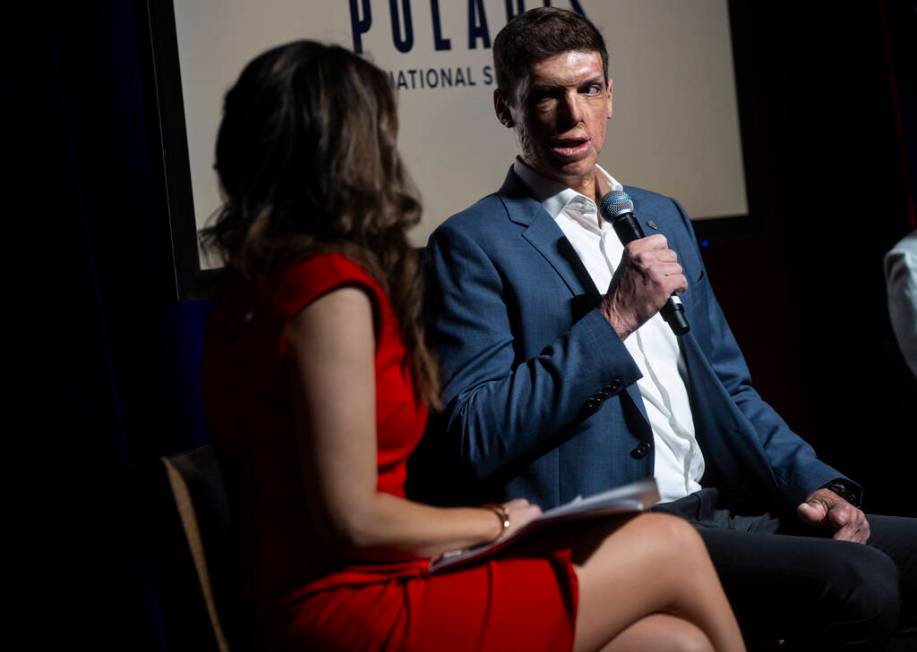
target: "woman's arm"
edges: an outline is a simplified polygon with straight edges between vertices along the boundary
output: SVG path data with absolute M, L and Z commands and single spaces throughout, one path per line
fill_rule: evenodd
M 406 556 L 434 557 L 444 552 L 495 540 L 504 530 L 494 511 L 484 508 L 437 508 L 410 502 L 376 490 L 376 393 L 374 363 L 375 347 L 371 303 L 364 290 L 348 287 L 333 291 L 308 305 L 287 325 L 284 334 L 289 352 L 294 426 L 310 520 L 330 551 L 368 558 L 394 558 Z M 517 528 L 538 515 L 541 510 L 522 501 L 512 501 L 506 505 L 511 514 L 511 528 Z

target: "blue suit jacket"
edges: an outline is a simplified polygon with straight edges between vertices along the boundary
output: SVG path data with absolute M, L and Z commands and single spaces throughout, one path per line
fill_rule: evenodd
M 491 499 L 523 496 L 546 508 L 654 474 L 652 435 L 635 381 L 642 375 L 620 339 L 597 308 L 601 294 L 552 217 L 511 170 L 502 189 L 441 224 L 427 246 L 428 329 L 443 370 L 445 410 L 427 432 L 440 461 L 425 460 L 436 469 L 444 461 L 457 462 L 470 478 L 489 487 Z M 772 509 L 795 506 L 813 490 L 842 474 L 817 459 L 811 447 L 793 432 L 752 387 L 748 369 L 708 282 L 689 219 L 674 200 L 637 188 L 626 188 L 645 233 L 662 232 L 678 255 L 690 285 L 682 297 L 691 331 L 681 339 L 697 436 L 707 462 L 703 484 L 729 489 L 734 496 L 753 496 Z

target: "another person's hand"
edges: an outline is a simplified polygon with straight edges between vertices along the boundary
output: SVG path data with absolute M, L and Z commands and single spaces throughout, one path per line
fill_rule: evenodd
M 622 340 L 658 312 L 673 293 L 687 290 L 687 280 L 677 259 L 677 254 L 669 248 L 665 237 L 658 233 L 629 243 L 625 248 L 621 262 L 616 270 L 602 304 L 602 311 Z
M 870 529 L 868 521 L 862 511 L 826 487 L 815 490 L 797 509 L 797 514 L 804 522 L 815 527 L 830 528 L 834 530 L 833 539 L 858 543 L 866 543 L 870 535 Z

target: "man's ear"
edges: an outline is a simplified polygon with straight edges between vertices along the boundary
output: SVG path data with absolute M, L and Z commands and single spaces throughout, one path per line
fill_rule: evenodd
M 504 93 L 501 89 L 498 88 L 494 90 L 493 99 L 495 112 L 498 119 L 501 124 L 508 128 L 514 127 L 514 123 L 511 112 Z

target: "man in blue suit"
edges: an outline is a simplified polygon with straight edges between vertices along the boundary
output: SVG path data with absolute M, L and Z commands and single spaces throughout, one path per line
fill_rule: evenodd
M 801 649 L 883 649 L 897 629 L 900 649 L 916 649 L 914 608 L 917 579 L 917 520 L 863 515 L 860 486 L 819 459 L 752 387 L 747 367 L 711 289 L 687 215 L 672 198 L 626 186 L 646 236 L 624 246 L 597 210 L 598 199 L 622 186 L 596 163 L 612 111 L 612 90 L 603 38 L 588 20 L 568 11 L 545 8 L 529 11 L 512 20 L 494 41 L 496 117 L 516 132 L 521 151 L 500 190 L 446 221 L 431 237 L 427 250 L 429 332 L 442 362 L 444 411 L 433 423 L 420 456 L 427 471 L 435 468 L 438 482 L 425 482 L 427 498 L 443 487 L 445 463 L 460 469 L 451 487 L 470 487 L 489 500 L 522 496 L 546 508 L 645 477 L 656 477 L 664 503 L 658 507 L 697 523 L 748 640 L 786 638 Z M 691 331 L 677 338 L 658 313 L 672 293 L 679 293 Z

